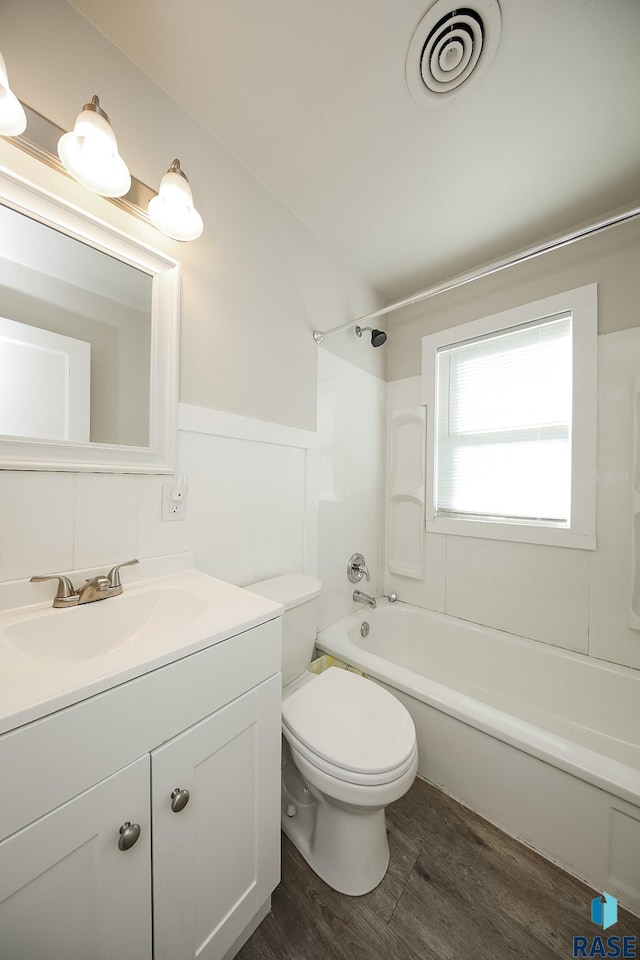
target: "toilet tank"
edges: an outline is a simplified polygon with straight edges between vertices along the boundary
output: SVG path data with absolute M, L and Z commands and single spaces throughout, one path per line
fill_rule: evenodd
M 284 686 L 301 676 L 307 669 L 311 661 L 318 627 L 318 606 L 322 583 L 317 578 L 302 574 L 289 574 L 261 581 L 247 586 L 246 589 L 279 603 L 284 606 L 282 648 L 282 670 Z

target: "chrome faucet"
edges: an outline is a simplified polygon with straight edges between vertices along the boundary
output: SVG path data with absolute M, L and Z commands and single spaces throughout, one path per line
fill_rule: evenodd
M 30 582 L 41 582 L 49 580 L 58 580 L 58 587 L 53 602 L 53 608 L 63 608 L 78 605 L 105 599 L 122 594 L 123 590 L 119 572 L 121 567 L 138 564 L 138 560 L 134 559 L 116 565 L 106 574 L 87 579 L 85 584 L 77 590 L 73 586 L 69 578 L 61 575 L 33 576 Z
M 356 589 L 353 593 L 353 600 L 364 604 L 368 606 L 373 609 L 375 609 L 377 605 L 376 598 L 370 596 L 360 590 Z
M 347 565 L 347 574 L 348 578 L 351 583 L 357 583 L 361 581 L 364 576 L 370 582 L 370 574 L 364 556 L 360 553 L 354 553 L 350 558 Z

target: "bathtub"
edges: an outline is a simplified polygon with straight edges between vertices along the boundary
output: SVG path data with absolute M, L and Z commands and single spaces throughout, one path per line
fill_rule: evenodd
M 380 601 L 376 610 L 364 608 L 318 634 L 317 649 L 357 668 L 395 694 L 410 711 L 417 729 L 420 775 L 587 882 L 614 895 L 629 909 L 640 915 L 640 672 L 398 602 Z

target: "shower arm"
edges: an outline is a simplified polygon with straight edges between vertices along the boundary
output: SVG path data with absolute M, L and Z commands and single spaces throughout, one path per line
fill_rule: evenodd
M 316 343 L 320 344 L 328 336 L 356 326 L 361 326 L 379 317 L 438 295 L 461 287 L 476 280 L 485 278 L 510 267 L 524 263 L 544 254 L 569 245 L 575 242 L 640 216 L 640 207 L 636 206 L 613 215 L 603 220 L 587 224 L 573 231 L 524 250 L 509 257 L 488 263 L 473 271 L 461 274 L 453 278 L 425 289 L 409 297 L 391 304 L 381 309 L 324 331 L 315 330 L 312 335 Z

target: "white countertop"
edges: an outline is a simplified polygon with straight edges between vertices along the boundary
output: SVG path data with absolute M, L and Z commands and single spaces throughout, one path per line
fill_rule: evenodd
M 4 627 L 35 618 L 51 618 L 52 626 L 59 632 L 65 618 L 71 618 L 91 608 L 91 617 L 100 616 L 100 608 L 120 603 L 128 597 L 151 591 L 185 591 L 196 598 L 196 613 L 189 619 L 146 636 L 118 647 L 105 653 L 85 659 L 42 664 L 22 654 L 17 646 L 0 639 L 0 735 L 6 732 L 206 648 L 282 615 L 283 607 L 243 589 L 199 572 L 192 567 L 192 556 L 177 555 L 177 560 L 143 561 L 131 577 L 125 569 L 122 574 L 124 593 L 120 596 L 69 609 L 52 609 L 51 599 L 26 606 L 7 606 L 12 600 L 25 598 L 29 591 L 24 581 L 0 593 L 0 638 Z M 46 591 L 53 596 L 53 589 L 49 583 Z M 82 571 L 87 576 L 94 575 L 92 571 Z M 80 578 L 75 574 L 74 584 Z M 174 572 L 166 573 L 173 566 Z

